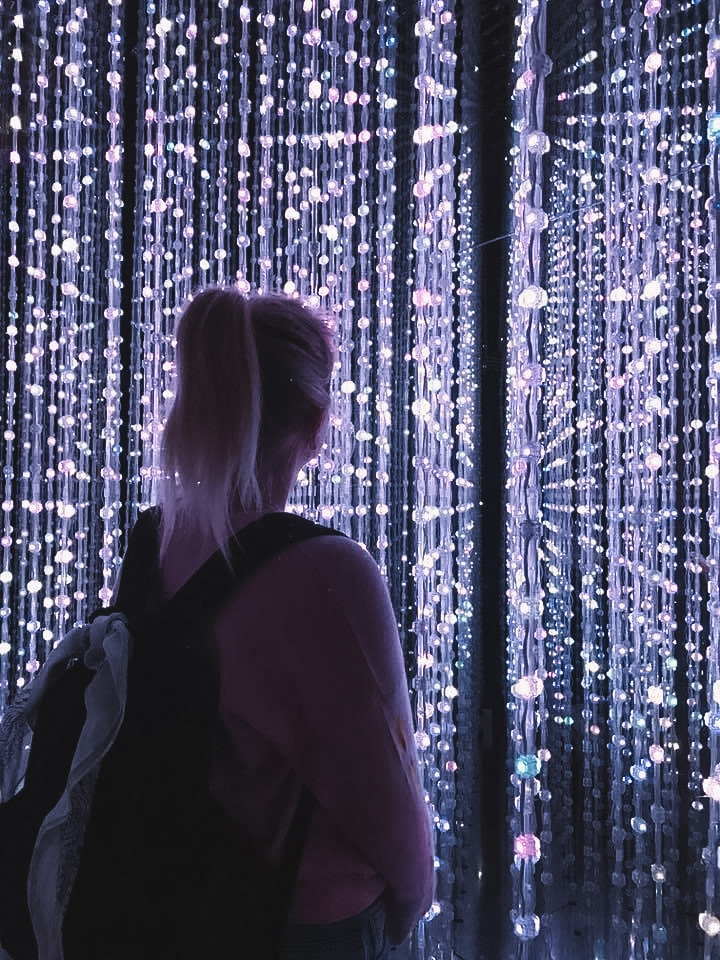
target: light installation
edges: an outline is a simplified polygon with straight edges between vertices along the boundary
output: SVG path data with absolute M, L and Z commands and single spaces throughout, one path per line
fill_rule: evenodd
M 718 9 L 714 2 L 587 0 L 570 10 L 539 0 L 519 4 L 511 183 L 513 228 L 508 335 L 508 700 L 513 771 L 510 818 L 514 836 L 511 923 L 523 957 L 550 947 L 555 957 L 717 957 L 720 928 L 720 807 L 718 643 L 718 497 L 719 492 L 717 278 Z
M 67 631 L 110 597 L 129 526 L 154 499 L 164 418 L 174 392 L 174 316 L 193 290 L 210 283 L 297 296 L 334 317 L 339 345 L 330 436 L 317 461 L 300 473 L 291 508 L 339 527 L 367 545 L 389 581 L 410 661 L 420 764 L 436 831 L 437 900 L 413 936 L 415 956 L 451 957 L 459 822 L 454 812 L 459 751 L 474 732 L 456 730 L 457 715 L 470 695 L 465 672 L 470 661 L 474 493 L 473 452 L 475 370 L 469 146 L 463 136 L 456 77 L 456 17 L 452 0 L 423 0 L 400 7 L 391 0 L 252 0 L 156 0 L 145 5 L 69 0 L 3 0 L 0 4 L 0 75 L 3 115 L 8 119 L 0 154 L 0 300 L 6 305 L 2 347 L 3 471 L 0 591 L 0 715 Z M 398 56 L 406 72 L 398 89 Z

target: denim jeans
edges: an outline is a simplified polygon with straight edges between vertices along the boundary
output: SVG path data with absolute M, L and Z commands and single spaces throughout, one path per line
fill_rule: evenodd
M 383 898 L 381 897 L 361 913 L 341 921 L 323 924 L 311 924 L 287 923 L 280 958 L 284 960 L 390 960 L 390 945 L 385 932 L 385 911 Z

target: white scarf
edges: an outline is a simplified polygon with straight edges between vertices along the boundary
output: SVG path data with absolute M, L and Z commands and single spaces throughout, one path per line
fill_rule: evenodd
M 31 861 L 28 882 L 28 904 L 38 946 L 39 960 L 63 960 L 62 924 L 79 863 L 92 800 L 101 762 L 114 742 L 123 720 L 126 702 L 128 662 L 132 651 L 132 639 L 124 616 L 114 613 L 98 617 L 92 624 L 74 629 L 51 654 L 33 682 L 8 711 L 0 725 L 0 801 L 6 801 L 21 788 L 25 775 L 33 729 L 45 691 L 64 670 L 71 659 L 83 657 L 85 665 L 95 672 L 85 691 L 87 717 L 79 738 L 65 789 L 59 801 L 41 824 Z

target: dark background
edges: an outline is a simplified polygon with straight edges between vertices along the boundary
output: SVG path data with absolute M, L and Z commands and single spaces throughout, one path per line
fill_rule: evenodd
M 477 697 L 473 713 L 477 726 L 474 763 L 475 797 L 471 843 L 460 853 L 465 889 L 458 889 L 456 949 L 463 960 L 497 959 L 509 928 L 509 879 L 510 851 L 507 826 L 506 791 L 507 782 L 505 716 L 504 504 L 505 326 L 509 212 L 509 118 L 516 4 L 503 0 L 465 0 L 460 11 L 461 35 L 460 94 L 463 114 L 474 159 L 472 171 L 478 358 L 478 434 L 476 440 L 477 487 L 479 499 L 474 623 L 475 651 L 474 681 Z

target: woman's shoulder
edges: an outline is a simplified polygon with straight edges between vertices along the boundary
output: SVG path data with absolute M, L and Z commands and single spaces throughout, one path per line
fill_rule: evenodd
M 378 635 L 397 628 L 387 586 L 375 560 L 364 546 L 348 537 L 329 534 L 300 542 L 285 550 L 278 558 L 277 566 L 267 571 L 269 577 L 277 584 L 283 584 L 285 593 L 299 612 L 305 610 L 311 617 L 319 608 L 325 611 L 325 622 L 332 625 L 339 616 L 345 628 L 357 633 Z
M 366 546 L 341 533 L 335 531 L 329 528 L 325 529 L 319 526 L 318 535 L 302 541 L 297 545 L 307 550 L 315 551 L 318 556 L 335 556 L 350 562 L 365 562 L 369 560 L 374 563 Z
M 290 562 L 303 567 L 307 573 L 332 585 L 344 584 L 351 580 L 358 586 L 363 583 L 377 587 L 384 587 L 384 582 L 376 563 L 365 546 L 346 536 L 329 534 L 325 536 L 318 536 L 297 544 L 287 552 Z
M 289 594 L 296 602 L 290 604 L 296 628 L 302 631 L 307 623 L 313 638 L 313 648 L 322 664 L 332 671 L 332 664 L 353 664 L 354 689 L 368 689 L 371 684 L 387 697 L 395 696 L 403 684 L 397 682 L 403 671 L 396 619 L 386 582 L 367 548 L 347 537 L 329 535 L 314 538 L 295 545 L 286 552 L 285 580 L 294 584 Z

